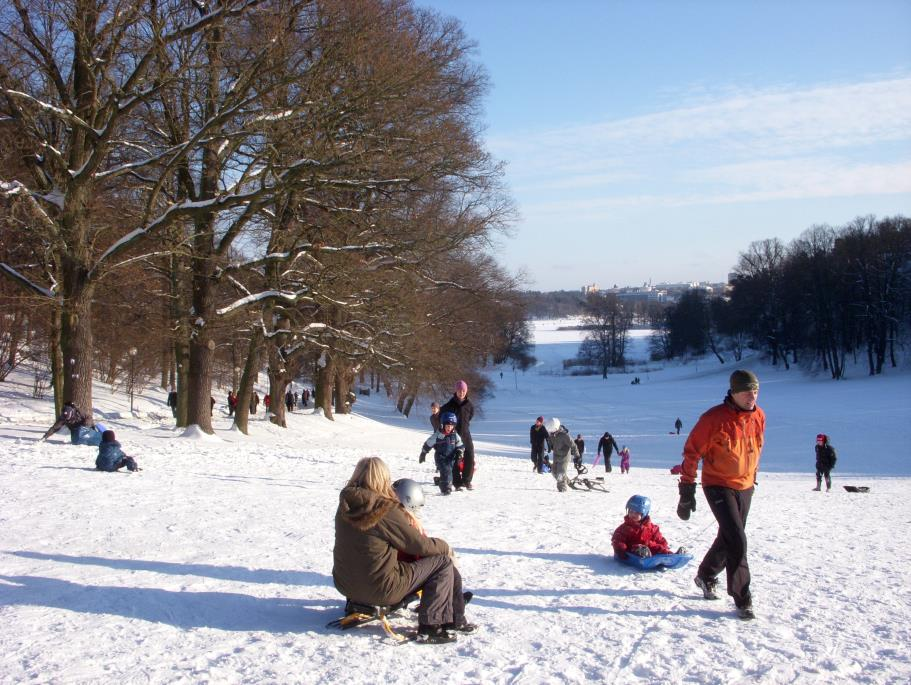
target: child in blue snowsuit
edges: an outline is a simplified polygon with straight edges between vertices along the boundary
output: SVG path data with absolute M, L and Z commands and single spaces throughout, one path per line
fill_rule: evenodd
M 140 470 L 135 460 L 131 457 L 124 454 L 121 448 L 120 442 L 116 441 L 114 430 L 105 430 L 102 435 L 102 441 L 99 446 L 99 453 L 96 459 L 96 469 L 102 471 L 113 472 L 125 466 L 129 471 L 134 472 Z
M 439 485 L 442 495 L 448 495 L 452 494 L 453 469 L 458 467 L 464 453 L 464 445 L 459 435 L 455 430 L 457 419 L 454 413 L 450 412 L 441 413 L 440 420 L 441 428 L 428 438 L 423 445 L 419 459 L 420 464 L 424 462 L 428 452 L 433 448 L 435 455 L 435 464 L 439 472 Z

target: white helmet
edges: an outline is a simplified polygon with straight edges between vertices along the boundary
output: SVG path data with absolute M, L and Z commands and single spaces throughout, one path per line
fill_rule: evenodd
M 561 424 L 559 418 L 553 417 L 545 421 L 544 426 L 548 433 L 554 433 L 560 428 Z
M 401 504 L 408 510 L 416 514 L 425 505 L 425 499 L 423 491 L 420 484 L 411 479 L 404 478 L 394 482 L 392 486 Z

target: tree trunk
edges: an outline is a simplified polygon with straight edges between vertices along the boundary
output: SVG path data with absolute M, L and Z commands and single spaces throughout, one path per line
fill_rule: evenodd
M 54 393 L 55 417 L 61 413 L 63 404 L 63 380 L 64 376 L 63 365 L 63 354 L 61 345 L 62 313 L 62 308 L 55 306 L 52 315 L 51 338 L 49 349 L 49 355 L 51 363 L 51 381 Z
M 91 314 L 93 287 L 88 283 L 84 268 L 72 265 L 64 271 L 64 292 L 69 294 L 63 301 L 61 317 L 61 348 L 63 359 L 63 402 L 73 402 L 93 425 L 92 387 L 93 375 L 93 340 Z
M 237 403 L 234 415 L 234 424 L 243 434 L 248 435 L 249 406 L 259 368 L 259 350 L 264 336 L 261 327 L 254 326 L 251 331 L 251 335 L 249 343 L 247 357 L 237 390 Z
M 332 409 L 332 393 L 334 385 L 334 362 L 328 353 L 324 352 L 321 360 L 322 366 L 318 366 L 318 370 L 316 376 L 316 384 L 314 390 L 314 403 L 316 409 L 322 409 L 326 418 L 330 420 L 334 420 Z

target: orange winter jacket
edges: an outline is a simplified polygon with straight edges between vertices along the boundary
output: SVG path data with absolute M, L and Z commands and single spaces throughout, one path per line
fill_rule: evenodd
M 740 410 L 728 395 L 723 403 L 712 408 L 702 415 L 692 430 L 684 447 L 681 483 L 695 483 L 699 459 L 703 460 L 702 475 L 702 486 L 721 486 L 743 491 L 754 485 L 764 439 L 765 417 L 763 410 L 757 406 L 751 411 Z

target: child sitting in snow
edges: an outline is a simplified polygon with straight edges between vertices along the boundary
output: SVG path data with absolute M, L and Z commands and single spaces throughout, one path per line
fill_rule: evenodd
M 444 496 L 452 494 L 453 470 L 463 457 L 464 451 L 464 445 L 459 435 L 455 430 L 457 419 L 455 414 L 451 412 L 445 412 L 440 415 L 441 430 L 437 431 L 426 440 L 421 450 L 419 462 L 424 463 L 428 452 L 433 448 L 435 455 L 435 463 L 439 474 L 439 489 Z
M 414 480 L 405 478 L 395 481 L 392 486 L 398 499 L 403 506 L 412 524 L 422 535 L 427 536 L 419 516 L 424 503 L 425 499 L 421 485 Z M 457 567 L 453 563 L 453 616 L 462 618 L 452 624 L 451 629 L 466 633 L 474 632 L 476 626 L 468 622 L 464 617 L 466 604 L 472 600 L 473 592 L 463 592 L 461 576 Z M 408 562 L 416 562 L 420 557 L 412 555 L 399 551 L 397 557 L 399 561 Z M 455 563 L 455 557 L 453 552 L 452 557 Z
M 96 459 L 96 469 L 102 471 L 113 472 L 125 466 L 129 471 L 134 472 L 140 470 L 135 460 L 131 457 L 124 454 L 118 441 L 116 441 L 114 431 L 110 430 L 105 430 L 102 434 L 102 441 L 99 446 L 99 453 Z
M 658 526 L 649 519 L 650 505 L 650 498 L 639 495 L 635 495 L 629 499 L 626 505 L 626 515 L 623 523 L 614 531 L 611 542 L 616 556 L 623 559 L 627 553 L 642 557 L 650 557 L 657 554 L 672 554 L 670 549 Z M 676 553 L 685 554 L 687 549 L 680 547 Z

